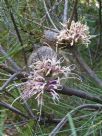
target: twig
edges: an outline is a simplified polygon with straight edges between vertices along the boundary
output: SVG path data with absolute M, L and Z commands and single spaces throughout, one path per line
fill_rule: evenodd
M 74 5 L 70 16 L 68 24 L 68 28 L 70 28 L 71 23 L 73 19 L 76 9 L 76 8 L 78 1 L 79 0 L 75 0 L 74 3 Z
M 60 118 L 51 118 L 50 115 L 46 115 L 46 113 L 45 113 L 44 117 L 42 115 L 40 119 L 40 122 L 39 122 L 40 124 L 50 123 L 50 124 L 53 123 L 53 124 L 60 123 L 61 122 L 61 119 Z M 16 109 L 16 111 L 13 111 L 12 109 L 9 109 L 8 104 L 4 102 L 0 102 L 0 105 L 12 111 L 12 112 L 16 113 L 16 111 L 18 111 L 18 109 Z M 36 115 L 35 117 L 29 117 L 29 116 L 26 116 L 26 118 L 27 120 L 25 120 L 25 122 L 31 121 L 30 120 L 37 120 L 38 118 Z M 80 116 L 80 117 L 76 117 L 75 119 L 80 120 L 84 119 L 84 118 L 88 117 L 90 115 Z M 10 107 L 12 107 L 11 105 L 9 105 Z M 6 104 L 6 106 L 3 105 Z M 98 110 L 95 108 L 95 110 Z M 23 116 L 21 115 L 21 116 Z M 7 107 L 6 106 L 7 106 Z M 14 107 L 13 107 L 14 108 Z M 87 108 L 87 107 L 86 107 Z M 101 113 L 100 113 L 101 114 Z M 65 126 L 65 125 L 64 125 Z
M 51 13 L 50 12 L 56 9 L 57 6 L 58 8 L 59 4 L 63 1 L 61 0 L 59 2 L 56 0 L 56 1 L 52 8 L 48 10 L 50 11 L 47 12 Z M 46 14 L 42 17 L 40 25 L 41 24 L 44 22 L 47 15 L 47 13 L 44 13 Z
M 102 104 L 102 99 L 100 97 L 96 96 L 84 91 L 76 89 L 63 86 L 62 90 L 56 90 L 57 93 L 60 93 L 66 95 L 73 96 L 73 95 L 81 98 L 95 102 Z
M 40 26 L 40 27 L 45 29 L 50 30 L 57 33 L 60 31 L 52 28 L 50 28 L 48 27 L 43 25 L 38 22 L 34 20 L 31 20 L 27 18 L 25 18 L 27 21 L 32 22 L 37 25 Z
M 81 56 L 77 49 L 74 48 L 71 50 L 73 54 L 76 58 L 78 62 L 80 65 L 92 79 L 101 87 L 102 87 L 102 80 L 98 78 L 94 71 L 87 65 Z
M 7 59 L 15 70 L 18 71 L 22 69 L 16 64 L 16 63 L 8 54 L 3 48 L 0 44 L 0 53 L 6 57 L 7 57 Z
M 16 71 L 13 69 L 9 67 L 5 64 L 0 64 L 0 69 L 1 69 L 11 74 L 14 74 Z
M 52 19 L 51 18 L 46 5 L 45 0 L 42 0 L 43 2 L 46 13 L 51 23 L 56 30 L 58 30 L 58 29 L 55 25 Z
M 14 74 L 6 81 L 8 82 L 5 82 L 3 86 L 0 88 L 0 92 L 2 92 L 13 79 L 21 72 L 19 72 Z M 24 104 L 26 108 L 27 111 L 32 118 L 36 118 L 35 117 L 30 107 L 26 101 L 25 100 Z M 7 91 L 6 93 L 8 93 Z M 9 95 L 11 95 L 10 93 Z
M 102 11 L 101 13 L 102 9 L 102 1 L 100 0 L 98 0 L 99 6 L 99 29 L 100 33 L 99 42 L 100 47 L 102 42 L 101 39 L 102 41 L 102 35 L 101 37 L 102 31 Z
M 35 115 L 34 115 L 32 110 L 27 102 L 28 101 L 23 100 L 25 101 L 23 101 L 24 107 L 30 116 L 31 118 L 35 118 Z M 15 88 L 20 92 L 16 85 L 15 83 Z
M 14 107 L 5 102 L 0 101 L 0 106 L 2 106 L 12 111 L 13 112 L 26 118 L 29 119 L 29 117 L 28 116 L 24 114 L 20 111 Z
M 79 4 L 76 4 L 74 15 L 74 19 L 76 23 L 78 20 L 78 13 L 77 9 L 78 11 L 77 5 Z
M 74 115 L 76 112 L 86 108 L 98 110 L 102 110 L 102 105 L 98 104 L 83 104 L 85 105 L 81 105 L 77 107 L 73 110 L 68 113 L 67 114 L 61 121 L 52 131 L 49 135 L 50 136 L 56 136 L 57 134 L 60 130 L 66 123 L 68 120 L 68 115 L 70 114 Z
M 15 73 L 12 75 L 11 76 L 3 85 L 4 86 L 0 87 L 0 92 L 1 92 L 7 87 L 9 83 L 13 81 L 14 79 L 20 72 L 16 72 L 18 73 Z
M 97 45 L 95 52 L 94 58 L 96 62 L 97 57 L 98 59 L 99 57 L 99 53 L 101 48 L 102 38 L 102 12 L 101 11 L 102 7 L 101 4 L 102 6 L 101 2 L 102 4 L 101 0 L 97 0 L 99 5 L 99 12 L 98 10 L 99 14 L 98 17 L 99 15 L 98 19 L 99 17 L 98 21 L 99 20 L 98 26 L 100 35 L 99 36 L 98 42 Z M 101 53 L 100 52 L 100 54 L 101 54 Z
M 4 64 L 0 64 L 0 69 L 1 69 L 11 74 L 15 74 L 17 72 L 15 70 L 11 68 Z M 25 78 L 29 75 L 25 72 L 21 72 L 23 73 L 18 73 L 18 75 L 16 75 L 18 79 L 23 80 L 21 81 L 26 81 L 27 79 Z
M 23 54 L 25 63 L 27 69 L 28 71 L 27 60 L 27 59 L 24 47 L 23 46 L 23 42 L 18 28 L 16 24 L 16 22 L 13 14 L 9 5 L 8 0 L 4 0 L 10 14 L 10 16 L 14 26 L 18 39 L 22 47 Z
M 12 97 L 14 99 L 16 98 L 13 96 L 14 95 L 9 92 L 5 90 L 5 94 L 8 96 Z
M 35 117 L 32 110 L 26 101 L 24 103 L 25 106 L 27 111 L 32 118 L 36 118 Z
M 66 23 L 68 18 L 68 0 L 65 0 L 64 7 L 64 8 L 63 21 L 63 23 Z

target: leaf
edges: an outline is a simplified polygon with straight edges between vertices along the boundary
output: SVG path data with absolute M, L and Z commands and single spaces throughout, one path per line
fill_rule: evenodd
M 72 136 L 77 136 L 77 135 L 74 124 L 73 120 L 70 113 L 67 114 L 67 115 L 69 122 L 70 127 L 72 132 Z

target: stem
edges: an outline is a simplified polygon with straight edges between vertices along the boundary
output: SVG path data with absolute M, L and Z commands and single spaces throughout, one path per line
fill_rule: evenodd
M 14 69 L 14 70 L 18 71 L 22 69 L 16 64 L 16 63 L 8 54 L 3 48 L 0 44 L 0 53 L 6 57 L 7 57 L 8 62 L 10 62 L 10 63 Z
M 18 73 L 13 69 L 4 64 L 0 64 L 0 69 L 1 69 L 11 74 L 13 74 Z M 20 73 L 20 71 L 16 76 L 17 78 L 23 81 L 24 81 L 28 80 L 25 78 L 28 77 L 28 74 L 25 72 Z
M 80 65 L 92 79 L 101 87 L 102 87 L 102 80 L 98 78 L 94 71 L 87 65 L 81 56 L 77 49 L 74 48 L 71 50 L 73 54 L 76 58 L 78 62 Z
M 101 45 L 102 36 L 101 38 L 102 31 L 102 15 L 101 11 L 102 7 L 102 3 L 101 0 L 98 0 L 99 4 L 99 25 L 100 35 L 99 39 L 99 43 L 100 47 Z
M 56 30 L 58 30 L 52 19 L 53 18 L 51 18 L 46 5 L 45 0 L 42 0 L 43 2 L 46 13 L 51 23 Z
M 61 90 L 56 90 L 57 93 L 60 93 L 66 95 L 73 96 L 73 95 L 81 98 L 95 102 L 102 104 L 102 99 L 99 97 L 93 95 L 87 92 L 80 90 L 72 88 L 68 88 L 70 87 L 63 86 L 63 89 Z
M 5 102 L 1 102 L 0 100 L 0 106 L 2 106 L 12 111 L 13 112 L 26 118 L 29 119 L 29 117 L 24 114 L 20 111 L 14 107 Z
M 14 79 L 20 72 L 16 72 L 18 73 L 15 73 L 12 75 L 11 76 L 3 85 L 4 86 L 0 87 L 0 93 L 7 87 L 9 83 L 13 81 Z
M 71 15 L 69 19 L 68 25 L 68 29 L 69 29 L 74 16 L 76 9 L 78 1 L 79 0 L 75 0 L 74 3 L 74 4 Z
M 27 60 L 27 59 L 24 47 L 23 46 L 23 42 L 18 28 L 13 14 L 9 5 L 9 4 L 8 0 L 4 0 L 7 7 L 12 21 L 16 32 L 17 36 L 22 47 L 23 54 L 25 63 L 27 69 L 28 71 Z
M 65 0 L 64 7 L 64 8 L 63 21 L 63 23 L 66 23 L 68 18 L 68 0 Z
M 53 11 L 59 6 L 62 1 L 62 0 L 59 1 L 59 2 L 56 0 L 55 4 L 51 7 L 53 8 L 50 8 L 48 12 L 49 12 L 49 13 Z M 47 13 L 44 13 L 46 14 L 42 17 L 41 22 L 40 24 L 44 23 L 45 20 L 47 16 Z

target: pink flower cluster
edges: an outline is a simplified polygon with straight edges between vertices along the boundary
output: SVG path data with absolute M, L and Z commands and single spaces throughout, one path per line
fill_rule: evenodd
M 62 29 L 57 37 L 57 44 L 62 44 L 63 46 L 63 44 L 72 46 L 78 44 L 88 44 L 90 43 L 90 39 L 91 37 L 89 33 L 89 27 L 87 25 L 83 24 L 82 24 L 79 22 L 72 21 L 71 24 L 70 28 L 68 30 L 67 25 L 68 24 L 63 24 L 63 29 Z
M 21 97 L 23 100 L 27 100 L 33 96 L 33 95 L 37 95 L 36 96 L 35 100 L 36 99 L 38 103 L 38 105 L 42 105 L 43 103 L 43 94 L 46 92 L 50 94 L 51 94 L 53 100 L 56 101 L 56 100 L 58 101 L 60 97 L 59 96 L 57 92 L 56 93 L 56 88 L 57 90 L 59 89 L 63 89 L 60 87 L 62 87 L 60 83 L 60 81 L 61 77 L 66 76 L 71 72 L 70 68 L 68 67 L 61 66 L 61 60 L 56 60 L 55 58 L 49 59 L 45 59 L 44 57 L 44 59 L 40 61 L 40 60 L 34 63 L 30 66 L 32 70 L 30 73 L 27 81 L 21 85 L 21 88 L 23 91 L 21 95 Z

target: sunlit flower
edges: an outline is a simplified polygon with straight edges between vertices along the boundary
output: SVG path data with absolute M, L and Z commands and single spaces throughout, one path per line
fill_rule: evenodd
M 72 46 L 78 44 L 86 44 L 86 45 L 90 43 L 90 39 L 91 37 L 89 33 L 89 27 L 87 25 L 83 24 L 82 24 L 79 22 L 72 21 L 71 24 L 70 28 L 68 30 L 67 25 L 68 24 L 61 24 L 63 25 L 63 29 L 62 29 L 57 37 L 57 44 L 62 44 L 63 46 L 63 44 Z
M 58 60 L 54 58 L 50 59 L 44 59 L 40 61 L 40 60 L 34 63 L 30 66 L 33 70 L 32 72 L 33 74 L 36 73 L 41 76 L 46 78 L 49 77 L 51 79 L 53 79 L 60 76 L 62 74 L 66 75 L 66 73 L 71 72 L 70 68 L 67 67 L 67 69 L 64 65 L 62 68 L 61 63 L 63 62 L 62 58 Z
M 35 96 L 36 101 L 37 99 L 38 105 L 43 105 L 43 94 L 46 93 L 50 94 L 51 95 L 53 100 L 55 101 L 53 102 L 58 101 L 59 101 L 59 94 L 55 91 L 61 89 L 62 89 L 61 80 L 61 79 L 66 78 L 68 77 L 71 72 L 71 67 L 69 66 L 70 67 L 61 66 L 61 59 L 59 60 L 54 59 L 56 58 L 46 59 L 44 57 L 44 59 L 40 61 L 40 60 L 34 63 L 30 66 L 32 69 L 32 71 L 30 73 L 28 77 L 28 79 L 25 83 L 21 84 L 21 89 L 23 92 L 22 91 L 21 97 L 23 100 L 27 100 L 33 96 Z

